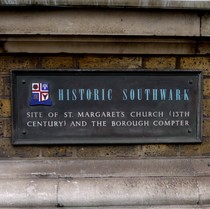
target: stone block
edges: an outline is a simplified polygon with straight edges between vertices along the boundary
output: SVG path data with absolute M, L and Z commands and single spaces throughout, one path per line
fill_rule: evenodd
M 196 178 L 190 177 L 173 177 L 169 178 L 165 177 L 143 177 L 141 178 L 92 178 L 80 179 L 64 180 L 59 183 L 58 196 L 58 203 L 65 207 L 69 206 L 74 207 L 87 206 L 85 207 L 98 206 L 124 206 L 128 205 L 132 206 L 145 205 L 171 205 L 178 204 L 182 205 L 191 204 L 196 204 L 198 197 L 197 183 Z
M 10 100 L 8 99 L 0 99 L 0 117 L 10 117 L 11 115 L 11 107 Z
M 203 136 L 205 137 L 209 137 L 210 135 L 210 120 L 204 120 L 203 125 Z
M 62 178 L 76 178 L 74 179 L 83 178 L 120 178 L 153 177 L 166 177 L 170 178 L 175 176 L 178 177 L 188 177 L 196 175 L 202 176 L 204 175 L 209 176 L 210 172 L 210 167 L 207 166 L 209 162 L 209 158 L 201 158 L 197 159 L 193 158 L 160 158 L 116 159 L 97 159 L 93 160 L 91 159 L 85 160 L 87 159 L 52 158 L 40 159 L 11 159 L 1 160 L 0 165 L 0 178 L 33 178 L 37 177 Z
M 40 156 L 40 147 L 34 146 L 22 146 L 18 147 L 13 147 L 14 152 L 14 156 L 12 157 L 25 158 L 39 158 Z
M 198 205 L 200 206 L 196 205 L 157 205 L 159 206 L 155 205 L 145 205 L 141 206 L 114 206 L 98 207 L 88 207 L 88 209 L 210 209 L 210 206 L 208 205 Z M 80 207 L 77 209 L 87 209 L 87 207 Z M 44 208 L 42 209 L 46 209 L 48 208 Z
M 0 119 L 0 138 L 2 138 L 4 134 L 4 121 L 1 117 Z
M 199 70 L 203 71 L 204 75 L 210 75 L 210 58 L 208 57 L 182 57 L 180 60 L 180 68 L 184 70 Z
M 43 12 L 44 11 L 35 11 L 37 12 L 13 10 L 11 11 L 1 10 L 0 17 L 1 20 L 0 25 L 1 30 L 0 34 L 10 34 L 17 35 L 24 34 L 38 35 L 36 34 L 45 35 L 103 35 L 101 36 L 110 35 L 115 35 L 122 36 L 120 35 L 141 36 L 194 36 L 200 36 L 200 17 L 195 13 L 180 11 L 173 12 L 169 11 L 162 11 L 154 10 L 153 12 L 145 10 L 140 12 L 137 10 L 131 10 L 107 9 L 102 11 L 100 10 L 86 9 L 61 10 L 57 9 Z
M 10 90 L 11 92 L 11 85 L 9 76 L 7 76 L 1 75 L 0 78 L 0 97 L 9 97 L 11 93 Z
M 10 138 L 12 134 L 11 133 L 12 129 L 11 125 L 11 121 L 10 119 L 0 118 L 0 138 Z
M 197 47 L 197 54 L 204 55 L 209 54 L 210 52 L 210 45 L 208 41 L 204 42 L 206 41 L 203 42 L 198 44 Z
M 35 56 L 27 56 L 19 55 L 17 56 L 0 56 L 0 73 L 6 73 L 8 74 L 11 70 L 20 69 L 33 69 L 37 67 L 37 61 L 39 59 Z
M 164 144 L 150 144 L 146 145 L 143 145 L 143 156 L 147 157 L 151 157 L 168 156 L 177 156 L 178 149 L 178 145 Z
M 46 146 L 48 147 L 42 147 L 41 149 L 42 157 L 71 157 L 73 156 L 74 148 L 75 147 L 67 146 L 50 146 L 52 147 Z
M 12 137 L 12 128 L 11 119 L 4 119 L 3 124 L 3 136 L 4 138 L 8 138 Z
M 20 180 L 14 179 L 1 179 L 0 182 L 0 207 L 3 208 L 10 208 L 14 207 L 15 208 L 19 207 L 22 208 L 22 207 L 26 208 L 44 206 L 42 207 L 52 206 L 56 206 L 57 202 L 56 198 L 57 196 L 57 180 L 47 179 L 18 179 Z
M 200 156 L 201 154 L 201 145 L 199 144 L 181 144 L 180 147 L 180 156 L 190 156 L 188 157 L 193 156 Z
M 210 16 L 208 13 L 204 15 L 201 17 L 201 36 L 210 36 Z
M 108 146 L 88 146 L 78 147 L 77 150 L 77 157 L 80 158 L 112 158 L 119 157 L 126 158 L 133 157 L 137 157 L 141 156 L 141 146 L 139 145 L 112 145 Z
M 189 157 L 191 159 L 191 163 L 193 171 L 192 173 L 191 171 L 191 175 L 197 176 L 198 178 L 201 177 L 209 177 L 210 175 L 210 165 L 209 167 L 210 163 L 209 164 L 210 160 L 209 156 L 208 155 L 207 157 L 197 157 L 199 158 L 191 157 L 193 158 Z
M 1 138 L 0 141 L 0 157 L 3 158 L 10 158 L 14 157 L 19 158 L 35 158 L 40 157 L 40 147 L 36 146 L 12 146 L 11 141 L 11 139 L 5 138 Z
M 47 57 L 43 57 L 42 60 L 42 68 L 55 69 L 64 69 L 73 68 L 74 66 L 73 58 L 70 56 L 51 56 Z
M 204 78 L 203 82 L 204 82 L 203 86 L 204 84 L 203 89 L 203 95 L 206 96 L 210 96 L 210 78 Z
M 175 69 L 176 67 L 176 58 L 174 57 L 152 57 L 148 58 L 144 58 L 143 61 L 144 65 L 143 67 L 147 69 Z
M 141 68 L 142 66 L 142 58 L 140 57 L 128 57 L 120 56 L 122 57 L 112 56 L 105 56 L 101 57 L 93 56 L 84 56 L 79 59 L 79 67 L 82 68 L 108 68 L 117 69 L 122 68 L 126 69 L 131 68 Z
M 210 182 L 208 177 L 200 177 L 198 180 L 198 186 L 200 195 L 199 196 L 199 204 L 204 205 L 210 204 L 210 197 L 209 199 L 210 195 Z
M 210 156 L 210 139 L 208 138 L 202 140 L 202 143 L 198 144 L 192 144 L 180 145 L 180 156 L 196 157 L 201 156 Z
M 204 139 L 200 145 L 200 152 L 202 156 L 210 156 L 210 138 L 205 138 L 207 139 Z
M 203 102 L 203 115 L 206 117 L 210 117 L 210 99 L 204 99 Z
M 26 37 L 22 38 L 17 36 L 18 37 L 8 38 L 4 44 L 5 50 L 9 53 L 23 53 L 56 54 L 62 54 L 66 53 L 71 54 L 100 54 L 112 55 L 116 54 L 137 56 L 141 55 L 150 54 L 157 56 L 157 51 L 159 55 L 187 55 L 195 55 L 195 42 L 192 40 L 188 40 L 180 38 L 174 39 L 170 39 L 167 37 L 146 37 L 136 36 L 131 38 L 130 36 L 78 36 L 63 36 L 49 36 L 39 37 L 35 36 L 31 37 Z M 196 44 L 196 47 L 199 47 L 199 44 Z M 202 53 L 205 54 L 210 53 L 207 50 L 207 53 Z M 204 46 L 209 50 L 208 46 Z M 76 67 L 77 65 L 77 61 L 75 61 Z M 199 48 L 199 50 L 204 51 Z
M 175 209 L 174 205 L 180 206 L 184 209 L 191 209 L 189 205 L 193 206 L 197 204 L 199 209 L 210 202 L 209 187 L 210 189 L 209 180 L 210 167 L 208 166 L 209 158 L 162 158 L 115 160 L 83 160 L 53 159 L 25 160 L 23 159 L 1 160 L 0 165 L 0 208 L 10 208 L 14 207 L 27 208 L 31 207 L 36 208 L 45 206 L 52 207 L 60 206 L 67 207 L 95 207 L 99 208 L 104 207 L 119 207 L 123 208 L 127 206 L 131 208 L 137 207 L 142 209 L 149 208 L 159 209 L 159 207 L 166 209 L 170 205 L 169 209 Z M 57 200 L 55 205 L 54 198 Z
M 0 77 L 0 96 L 3 96 L 4 94 L 4 82 L 3 77 Z
M 5 76 L 3 79 L 4 85 L 4 96 L 8 97 L 9 96 L 11 95 L 11 88 L 10 77 L 9 76 Z
M 1 138 L 0 141 L 0 157 L 3 158 L 7 158 L 14 157 L 15 153 L 11 145 L 11 140 L 9 139 L 5 139 Z

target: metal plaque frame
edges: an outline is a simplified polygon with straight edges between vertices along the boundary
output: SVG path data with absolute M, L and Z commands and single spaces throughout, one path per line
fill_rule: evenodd
M 110 70 L 88 70 L 84 71 L 71 69 L 72 70 L 16 70 L 12 71 L 12 115 L 13 132 L 12 143 L 15 145 L 32 145 L 45 144 L 49 145 L 58 144 L 128 144 L 151 143 L 201 143 L 202 117 L 202 111 L 201 107 L 202 95 L 202 71 L 183 71 L 179 70 L 173 71 L 149 71 L 143 70 L 127 71 L 122 69 L 121 71 Z

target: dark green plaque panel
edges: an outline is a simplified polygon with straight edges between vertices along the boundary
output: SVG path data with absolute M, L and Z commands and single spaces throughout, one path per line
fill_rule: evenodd
M 12 78 L 13 108 L 13 144 L 100 144 L 123 143 L 197 143 L 201 141 L 201 72 L 194 71 L 186 72 L 179 71 L 155 72 L 138 71 L 134 72 L 128 72 L 122 71 L 118 72 L 78 71 L 51 71 L 39 70 L 37 71 L 12 71 Z

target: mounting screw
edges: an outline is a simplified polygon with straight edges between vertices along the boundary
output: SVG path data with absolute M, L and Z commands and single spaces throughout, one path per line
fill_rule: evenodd
M 188 133 L 192 133 L 192 130 L 190 129 L 188 129 Z
M 25 129 L 24 131 L 23 129 L 22 134 L 25 135 L 26 133 Z
M 191 79 L 189 82 L 190 85 L 194 83 L 193 82 Z
M 27 82 L 24 80 L 22 80 L 22 84 L 25 84 Z

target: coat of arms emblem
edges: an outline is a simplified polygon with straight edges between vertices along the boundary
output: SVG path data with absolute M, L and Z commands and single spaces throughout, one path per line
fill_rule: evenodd
M 52 100 L 50 99 L 49 88 L 49 84 L 47 83 L 32 83 L 32 93 L 30 102 L 30 106 L 40 105 L 51 106 L 52 104 Z

